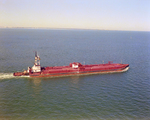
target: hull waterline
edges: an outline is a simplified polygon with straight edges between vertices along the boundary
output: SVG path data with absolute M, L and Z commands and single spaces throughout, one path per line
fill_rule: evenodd
M 109 62 L 105 64 L 98 64 L 86 65 L 82 65 L 82 64 L 77 62 L 71 63 L 70 62 L 69 66 L 64 66 L 46 67 L 41 67 L 40 64 L 40 59 L 36 52 L 35 57 L 35 62 L 33 67 L 28 67 L 28 70 L 26 70 L 22 72 L 16 72 L 12 75 L 16 76 L 39 77 L 56 77 L 73 76 L 87 75 L 98 74 L 115 73 L 124 72 L 128 70 L 129 68 L 129 64 L 114 63 L 110 62 Z

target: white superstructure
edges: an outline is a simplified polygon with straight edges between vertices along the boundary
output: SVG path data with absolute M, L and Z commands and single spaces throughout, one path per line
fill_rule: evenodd
M 40 58 L 37 53 L 36 51 L 35 53 L 35 59 L 34 66 L 32 68 L 32 72 L 41 72 L 40 59 Z

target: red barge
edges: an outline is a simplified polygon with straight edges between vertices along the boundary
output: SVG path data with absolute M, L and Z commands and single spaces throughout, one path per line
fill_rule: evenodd
M 21 76 L 38 77 L 59 77 L 66 76 L 83 75 L 96 74 L 109 73 L 124 72 L 128 70 L 129 68 L 129 64 L 114 63 L 110 62 L 109 62 L 105 64 L 99 64 L 83 65 L 82 64 L 78 62 L 70 63 L 69 66 L 63 66 L 47 67 L 41 67 L 40 62 L 40 58 L 37 54 L 37 51 L 35 54 L 35 59 L 34 66 L 32 68 L 30 67 L 27 68 L 29 69 L 22 72 L 16 72 L 12 75 L 17 76 Z

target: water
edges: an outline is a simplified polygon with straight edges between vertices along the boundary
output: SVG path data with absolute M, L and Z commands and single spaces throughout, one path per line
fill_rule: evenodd
M 0 119 L 14 119 L 12 120 L 21 119 L 65 119 L 107 119 L 150 119 L 150 61 L 150 32 L 113 31 L 87 30 L 60 30 L 38 29 L 0 29 L 0 104 Z M 34 58 L 34 51 L 38 51 L 41 58 L 41 66 L 52 66 L 67 65 L 71 62 L 79 62 L 87 64 L 101 63 L 111 61 L 118 63 L 120 62 L 130 64 L 130 68 L 127 72 L 112 74 L 102 74 L 94 75 L 78 76 L 55 78 L 40 78 L 18 77 L 13 77 L 13 72 L 21 71 L 29 66 L 33 66 Z

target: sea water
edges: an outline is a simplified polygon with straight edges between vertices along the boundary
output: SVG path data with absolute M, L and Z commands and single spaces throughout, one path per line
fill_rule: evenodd
M 0 29 L 0 119 L 55 119 L 110 119 L 150 119 L 150 32 L 128 31 L 114 31 L 92 30 L 63 30 L 41 29 Z M 41 60 L 41 66 L 59 66 L 68 65 L 72 62 L 79 62 L 82 64 L 91 64 L 106 63 L 111 60 L 115 63 L 122 63 L 129 64 L 130 68 L 127 72 L 111 74 L 102 74 L 81 76 L 77 76 L 56 78 L 40 78 L 18 77 L 13 77 L 13 72 L 19 71 L 23 71 L 23 69 L 27 69 L 28 66 L 32 67 L 34 62 L 34 54 L 37 50 Z

